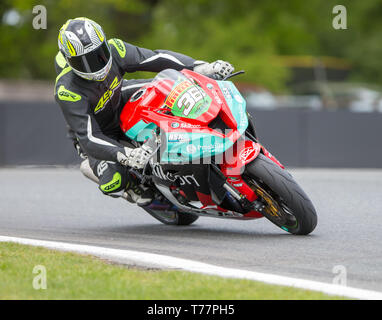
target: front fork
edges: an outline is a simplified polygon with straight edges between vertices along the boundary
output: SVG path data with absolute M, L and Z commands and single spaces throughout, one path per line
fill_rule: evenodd
M 262 216 L 261 213 L 264 209 L 267 203 L 262 196 L 261 188 L 257 185 L 250 186 L 242 177 L 246 165 L 256 160 L 257 156 L 261 153 L 270 159 L 283 169 L 284 167 L 281 163 L 260 144 L 256 141 L 246 139 L 240 146 L 241 147 L 236 146 L 237 151 L 232 154 L 232 158 L 228 159 L 227 163 L 221 165 L 219 170 L 226 181 L 223 186 L 225 190 L 231 194 L 233 198 L 240 203 L 244 210 L 249 212 L 244 216 L 253 217 L 257 217 Z

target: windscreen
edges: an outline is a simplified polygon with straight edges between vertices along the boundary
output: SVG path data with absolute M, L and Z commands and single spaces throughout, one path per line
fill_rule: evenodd
M 172 69 L 168 69 L 161 72 L 155 77 L 154 81 L 156 88 L 166 96 L 164 107 L 171 109 L 172 115 L 194 119 L 198 117 L 206 111 L 208 110 L 212 100 L 194 79 L 187 77 L 182 73 Z

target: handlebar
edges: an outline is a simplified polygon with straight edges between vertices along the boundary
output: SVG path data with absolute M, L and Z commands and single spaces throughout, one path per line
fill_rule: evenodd
M 241 74 L 243 74 L 246 72 L 243 70 L 239 70 L 241 71 L 238 71 L 229 75 L 222 79 L 224 80 L 221 81 L 224 81 L 228 80 L 228 79 Z

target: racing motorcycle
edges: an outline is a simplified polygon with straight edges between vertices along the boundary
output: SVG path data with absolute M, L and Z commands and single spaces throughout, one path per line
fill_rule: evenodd
M 231 75 L 220 81 L 202 75 L 186 69 L 179 71 L 168 69 L 157 74 L 153 81 L 136 91 L 125 105 L 120 116 L 120 124 L 123 132 L 135 147 L 145 144 L 155 152 L 142 170 L 131 169 L 130 173 L 143 184 L 154 191 L 155 198 L 151 204 L 143 207 L 153 217 L 165 224 L 174 225 L 190 225 L 201 216 L 247 220 L 265 217 L 277 226 L 292 234 L 305 235 L 313 231 L 317 223 L 316 211 L 310 199 L 278 160 L 258 141 L 252 116 L 246 111 L 246 101 L 229 78 L 241 72 Z

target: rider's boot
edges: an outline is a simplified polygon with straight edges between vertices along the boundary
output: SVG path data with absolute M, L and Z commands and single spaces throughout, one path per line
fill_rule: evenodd
M 125 191 L 122 196 L 123 198 L 132 203 L 136 203 L 139 206 L 146 206 L 150 204 L 153 200 L 154 196 L 152 191 L 148 188 L 141 186 L 139 186 L 135 184 L 130 182 L 125 190 Z
M 112 193 L 103 193 L 116 198 L 121 197 L 126 200 L 132 203 L 136 203 L 139 206 L 144 206 L 149 205 L 152 201 L 154 197 L 151 190 L 145 187 L 137 185 L 133 179 L 128 179 L 131 181 L 128 181 L 125 190 L 120 191 Z M 98 177 L 94 173 L 89 163 L 88 158 L 81 163 L 80 167 L 80 171 L 88 178 L 94 182 L 98 184 L 100 183 Z

